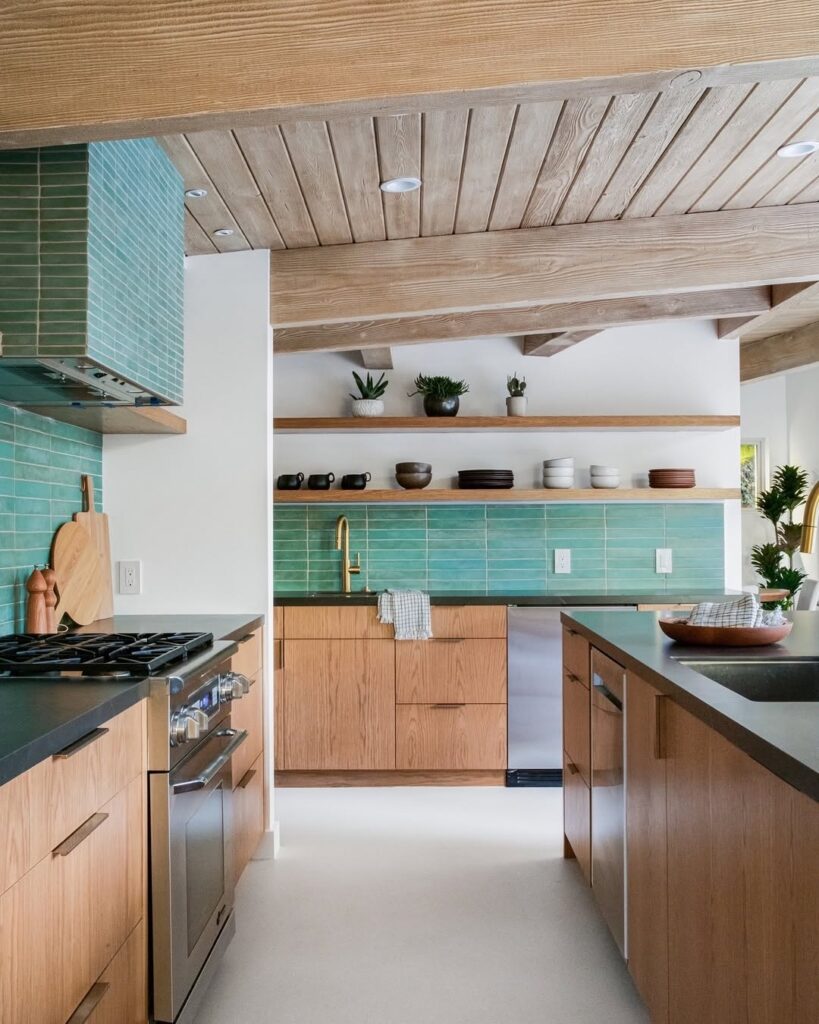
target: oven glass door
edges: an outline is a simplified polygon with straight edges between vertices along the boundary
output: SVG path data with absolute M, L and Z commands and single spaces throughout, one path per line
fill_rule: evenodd
M 223 723 L 170 773 L 151 775 L 152 900 L 154 915 L 154 1017 L 161 1022 L 175 1020 L 215 942 L 233 904 L 231 754 L 247 736 Z

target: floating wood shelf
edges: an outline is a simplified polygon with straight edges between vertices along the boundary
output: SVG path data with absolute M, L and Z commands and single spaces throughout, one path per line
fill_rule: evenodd
M 421 432 L 432 431 L 464 432 L 471 431 L 517 431 L 642 430 L 722 430 L 740 427 L 740 417 L 735 415 L 581 416 L 476 417 L 472 416 L 442 417 L 279 417 L 274 420 L 274 430 L 281 433 L 304 432 L 358 432 L 387 433 L 395 431 Z
M 30 410 L 51 418 L 104 434 L 158 434 L 179 435 L 187 433 L 187 420 L 162 406 L 75 407 L 71 406 L 37 406 Z
M 576 502 L 661 501 L 717 501 L 736 500 L 740 498 L 740 489 L 730 488 L 655 489 L 647 488 L 588 489 L 512 489 L 507 490 L 491 489 L 470 490 L 454 489 L 429 489 L 413 490 L 393 489 L 353 490 L 275 490 L 273 503 L 334 503 L 339 504 L 393 502 L 436 503 L 442 502 L 479 503 L 517 502 L 530 503 Z

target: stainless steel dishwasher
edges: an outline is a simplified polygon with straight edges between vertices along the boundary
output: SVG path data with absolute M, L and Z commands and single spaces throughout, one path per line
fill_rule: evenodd
M 513 606 L 508 609 L 508 786 L 560 786 L 562 782 L 563 745 L 562 734 L 562 626 L 560 618 L 562 612 L 623 611 L 634 610 L 635 605 L 577 606 L 569 607 Z

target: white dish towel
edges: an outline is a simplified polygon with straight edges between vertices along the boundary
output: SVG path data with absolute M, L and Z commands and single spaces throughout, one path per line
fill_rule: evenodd
M 787 621 L 781 610 L 777 608 L 771 611 L 760 608 L 756 595 L 748 594 L 735 602 L 704 602 L 697 605 L 688 619 L 688 625 L 728 627 L 756 627 L 780 625 Z
M 378 599 L 378 618 L 381 623 L 394 625 L 395 640 L 422 640 L 432 638 L 430 600 L 425 592 L 418 590 L 387 590 L 380 593 Z

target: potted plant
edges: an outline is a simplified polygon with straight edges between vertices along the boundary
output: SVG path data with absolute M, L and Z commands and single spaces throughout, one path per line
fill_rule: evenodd
M 389 383 L 383 372 L 377 382 L 369 372 L 364 381 L 357 372 L 353 371 L 353 376 L 359 391 L 359 395 L 349 394 L 352 399 L 352 416 L 357 417 L 375 417 L 383 415 L 384 409 L 384 404 L 382 397 L 386 390 Z
M 525 377 L 519 378 L 516 373 L 507 377 L 507 387 L 509 394 L 506 400 L 507 412 L 508 416 L 526 416 L 527 400 L 525 396 L 526 382 Z
M 794 598 L 806 577 L 805 573 L 794 567 L 794 558 L 800 549 L 802 525 L 793 521 L 793 511 L 805 501 L 808 477 L 806 472 L 797 467 L 785 465 L 775 469 L 770 489 L 760 493 L 755 505 L 762 515 L 771 522 L 774 530 L 774 542 L 753 546 L 751 562 L 768 588 L 788 590 L 789 596 L 786 600 L 773 603 L 786 610 L 792 608 Z
M 419 374 L 414 381 L 415 391 L 407 394 L 409 398 L 419 394 L 423 396 L 423 406 L 426 415 L 431 417 L 438 416 L 456 416 L 459 409 L 459 397 L 469 391 L 469 386 L 462 380 L 457 381 L 447 376 L 428 376 Z

